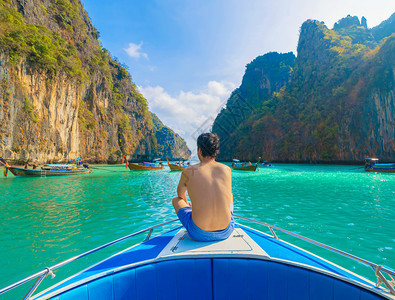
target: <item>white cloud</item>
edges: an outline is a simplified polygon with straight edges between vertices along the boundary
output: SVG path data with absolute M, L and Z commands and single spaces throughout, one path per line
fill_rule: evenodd
M 151 111 L 158 115 L 164 124 L 168 126 L 183 137 L 192 151 L 196 150 L 196 130 L 207 131 L 211 126 L 217 114 L 219 108 L 223 106 L 236 86 L 230 82 L 224 82 L 210 81 L 205 89 L 196 93 L 189 91 L 188 92 L 180 91 L 178 95 L 174 97 L 169 94 L 160 86 L 154 86 L 138 87 L 140 91 L 148 101 L 149 105 Z
M 140 42 L 140 44 L 129 43 L 129 47 L 126 49 L 124 49 L 127 54 L 131 57 L 136 58 L 144 57 L 144 58 L 148 59 L 148 54 L 143 52 L 141 52 L 141 48 L 143 44 L 143 42 Z

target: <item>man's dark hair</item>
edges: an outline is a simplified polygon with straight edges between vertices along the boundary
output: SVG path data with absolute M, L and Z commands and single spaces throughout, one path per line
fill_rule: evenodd
M 199 149 L 201 149 L 203 158 L 204 157 L 211 157 L 216 158 L 219 152 L 219 147 L 220 141 L 218 136 L 214 133 L 203 133 L 198 137 L 197 141 L 197 145 Z

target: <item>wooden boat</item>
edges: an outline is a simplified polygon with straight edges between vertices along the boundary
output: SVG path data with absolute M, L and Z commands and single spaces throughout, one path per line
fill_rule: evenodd
M 233 170 L 248 171 L 257 171 L 255 170 L 259 167 L 255 164 L 253 165 L 243 164 L 237 164 L 233 166 Z
M 231 165 L 233 170 L 244 171 L 256 171 L 259 165 L 259 159 L 258 162 L 255 164 L 248 163 L 242 162 L 238 161 L 240 160 L 234 159 L 233 160 L 232 165 Z
M 353 255 L 275 226 L 235 215 L 239 219 L 268 227 L 273 234 L 267 234 L 241 224 L 237 223 L 232 235 L 227 240 L 212 242 L 198 242 L 191 240 L 183 227 L 177 226 L 151 239 L 152 230 L 179 220 L 177 219 L 147 228 L 106 244 L 45 269 L 0 290 L 0 295 L 37 278 L 25 299 L 81 300 L 96 299 L 101 300 L 144 299 L 300 299 L 323 300 L 358 299 L 363 300 L 386 299 L 395 299 L 394 283 L 388 278 L 395 275 L 395 271 L 385 266 L 378 265 Z M 53 275 L 53 270 L 114 244 L 144 233 L 148 234 L 143 242 L 126 249 L 68 278 L 32 297 L 37 287 L 47 275 Z M 321 247 L 370 267 L 377 278 L 377 283 L 350 271 L 312 253 L 278 238 L 275 231 L 300 239 L 313 245 Z
M 395 163 L 378 163 L 379 160 L 376 158 L 366 158 L 365 161 L 364 170 L 370 172 L 378 172 L 395 173 Z
M 92 171 L 87 164 L 82 165 L 72 164 L 46 164 L 39 169 L 33 169 L 13 167 L 8 165 L 3 158 L 0 157 L 0 163 L 4 165 L 6 170 L 4 174 L 6 176 L 8 169 L 13 175 L 18 176 L 32 176 L 39 177 L 56 176 L 73 175 L 86 174 L 92 172 Z
M 262 164 L 263 167 L 272 167 L 273 166 L 270 161 L 263 161 Z
M 169 167 L 171 171 L 181 171 L 188 167 L 188 166 L 183 164 L 181 165 L 174 164 L 170 163 L 168 157 L 166 157 L 167 162 Z
M 160 170 L 164 168 L 163 165 L 158 165 L 157 167 L 156 163 L 148 162 L 144 162 L 142 163 L 129 163 L 128 166 L 130 170 L 140 171 L 149 170 Z

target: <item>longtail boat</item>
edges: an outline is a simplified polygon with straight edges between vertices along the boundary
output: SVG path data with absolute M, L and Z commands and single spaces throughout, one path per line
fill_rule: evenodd
M 262 162 L 262 166 L 265 167 L 272 167 L 273 166 L 270 161 L 266 161 L 266 160 Z
M 32 169 L 15 167 L 9 166 L 5 160 L 0 156 L 0 163 L 5 166 L 4 174 L 6 177 L 9 170 L 13 175 L 18 176 L 32 176 L 37 177 L 58 176 L 71 175 L 88 174 L 92 171 L 87 164 L 82 165 L 74 164 L 47 164 L 43 165 L 40 169 Z
M 167 162 L 169 167 L 171 171 L 181 171 L 188 167 L 187 165 L 181 164 L 179 165 L 170 163 L 168 157 L 166 157 Z
M 232 165 L 231 165 L 233 170 L 248 171 L 256 171 L 259 165 L 259 162 L 260 158 L 256 164 L 247 163 L 243 162 L 241 162 L 237 159 L 233 159 Z
M 365 161 L 364 170 L 370 172 L 378 172 L 395 173 L 395 163 L 378 163 L 379 160 L 376 158 L 366 158 Z
M 234 215 L 234 217 L 261 227 L 269 228 L 271 235 L 236 222 L 234 231 L 226 240 L 211 242 L 198 242 L 190 239 L 185 229 L 181 226 L 175 225 L 169 229 L 169 224 L 179 220 L 175 219 L 130 234 L 47 268 L 6 287 L 0 289 L 0 295 L 35 279 L 32 287 L 28 290 L 24 299 L 39 300 L 49 299 L 56 300 L 81 300 L 98 299 L 102 300 L 145 299 L 286 299 L 334 300 L 355 299 L 363 300 L 395 299 L 394 279 L 395 271 L 387 266 L 379 265 L 351 254 L 273 225 L 240 216 Z M 144 241 L 109 257 L 33 296 L 39 285 L 47 275 L 55 276 L 53 272 L 69 263 L 115 244 L 142 234 L 146 235 Z M 309 248 L 320 247 L 330 251 L 332 255 L 341 255 L 351 260 L 352 264 L 362 264 L 370 269 L 377 282 L 372 281 L 345 268 L 277 237 L 278 232 L 293 239 L 309 243 Z M 153 230 L 166 225 L 168 231 L 162 230 L 162 234 L 151 237 Z
M 130 170 L 140 171 L 149 170 L 160 170 L 164 168 L 163 165 L 159 165 L 157 166 L 155 162 L 144 162 L 140 163 L 128 163 L 128 166 Z

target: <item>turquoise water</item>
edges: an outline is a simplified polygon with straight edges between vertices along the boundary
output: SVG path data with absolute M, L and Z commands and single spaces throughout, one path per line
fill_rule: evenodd
M 123 166 L 95 166 L 93 174 L 53 178 L 16 178 L 11 174 L 6 178 L 0 176 L 0 217 L 1 223 L 0 246 L 0 288 L 71 257 L 131 233 L 176 217 L 170 202 L 175 193 L 180 173 L 167 170 L 144 172 L 129 171 Z M 365 172 L 356 166 L 299 165 L 278 164 L 271 168 L 262 168 L 257 172 L 233 171 L 233 189 L 236 214 L 255 219 L 295 232 L 376 263 L 395 269 L 395 174 L 379 174 Z M 51 285 L 99 259 L 143 240 L 145 236 L 139 236 L 57 270 L 55 279 L 46 278 L 41 287 Z M 372 279 L 374 275 L 370 269 L 346 258 L 278 233 L 279 237 L 309 250 Z M 0 299 L 15 299 L 26 292 L 29 286 L 23 286 Z M 268 232 L 265 228 L 241 220 L 240 223 Z

